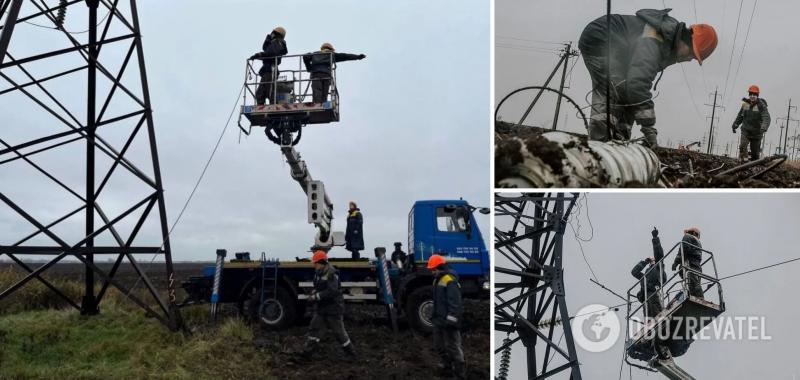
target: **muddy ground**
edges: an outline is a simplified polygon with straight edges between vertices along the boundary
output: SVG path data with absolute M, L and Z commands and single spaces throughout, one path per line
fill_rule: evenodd
M 309 317 L 305 317 L 297 326 L 285 331 L 278 332 L 259 330 L 255 341 L 258 346 L 274 353 L 268 367 L 272 369 L 272 374 L 279 378 L 329 379 L 436 379 L 435 373 L 438 357 L 434 351 L 431 337 L 416 332 L 408 327 L 401 320 L 399 333 L 393 334 L 384 308 L 372 305 L 348 305 L 345 317 L 345 326 L 358 353 L 358 359 L 352 360 L 345 356 L 330 333 L 325 333 L 319 351 L 309 358 L 303 356 L 300 352 L 303 346 Z M 468 379 L 486 379 L 489 375 L 490 342 L 489 329 L 489 310 L 488 301 L 465 300 L 465 326 L 462 331 L 463 347 L 468 367 Z
M 354 361 L 344 356 L 335 340 L 329 333 L 325 333 L 320 347 L 321 351 L 309 359 L 300 355 L 310 317 L 309 313 L 298 319 L 296 326 L 284 331 L 276 332 L 253 326 L 255 337 L 253 343 L 260 353 L 259 358 L 277 379 L 326 379 L 437 379 L 434 374 L 438 358 L 432 347 L 432 337 L 413 331 L 401 317 L 399 324 L 399 333 L 393 334 L 385 308 L 378 305 L 346 304 L 345 326 L 359 354 L 358 359 Z M 470 379 L 485 379 L 489 377 L 490 339 L 489 305 L 488 300 L 465 300 L 464 327 L 462 331 L 463 347 L 468 365 Z M 82 281 L 83 265 L 78 263 L 56 264 L 46 272 L 46 278 L 59 278 Z M 212 263 L 174 263 L 178 284 L 189 277 L 200 275 L 203 267 Z M 146 264 L 141 265 L 158 289 L 165 289 L 164 263 Z M 135 281 L 136 275 L 129 265 L 121 267 L 117 278 L 125 284 Z M 223 310 L 224 317 L 236 317 L 238 313 L 235 305 L 224 305 Z M 214 326 L 200 323 L 189 328 L 195 332 Z M 8 262 L 0 262 L 0 270 L 16 265 Z M 97 263 L 103 270 L 109 270 L 112 263 Z M 207 310 L 208 305 L 198 305 L 191 308 Z M 38 267 L 40 263 L 32 263 L 31 267 Z
M 656 152 L 662 164 L 662 177 L 667 187 L 689 188 L 800 188 L 800 165 L 796 162 L 785 162 L 774 169 L 759 175 L 765 168 L 766 164 L 720 176 L 716 175 L 743 163 L 734 158 L 676 149 L 658 148 Z M 496 139 L 495 162 L 496 183 L 511 171 L 511 167 L 521 161 L 518 142 L 508 141 L 507 138 L 514 137 L 530 142 L 529 146 L 539 146 L 535 142 L 544 129 L 528 126 L 520 127 L 500 122 L 496 126 Z M 536 154 L 542 154 L 544 163 L 552 162 L 553 152 L 544 151 Z M 627 187 L 641 187 L 643 184 L 631 183 Z M 558 173 L 561 167 L 553 167 L 554 172 Z M 577 136 L 586 136 L 570 133 Z

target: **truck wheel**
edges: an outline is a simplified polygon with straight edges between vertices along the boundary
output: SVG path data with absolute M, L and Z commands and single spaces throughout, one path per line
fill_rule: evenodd
M 432 286 L 424 286 L 415 290 L 409 295 L 405 311 L 410 324 L 417 330 L 427 334 L 433 332 L 433 327 L 432 320 L 433 311 Z
M 258 320 L 260 324 L 270 329 L 278 330 L 288 328 L 294 322 L 296 314 L 296 307 L 295 302 L 289 294 L 284 288 L 279 287 L 276 295 L 269 293 L 263 303 L 261 303 L 258 309 Z

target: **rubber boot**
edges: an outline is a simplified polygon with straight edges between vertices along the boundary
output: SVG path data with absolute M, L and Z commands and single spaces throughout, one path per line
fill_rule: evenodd
M 343 349 L 346 355 L 351 358 L 354 359 L 358 357 L 357 353 L 354 348 L 352 343 L 345 346 L 344 345 Z
M 598 141 L 609 141 L 607 125 L 605 121 L 594 120 L 590 120 L 589 125 L 588 134 L 589 140 Z
M 457 379 L 462 380 L 467 378 L 466 364 L 463 362 L 455 362 L 453 367 L 454 369 L 454 373 Z
M 318 339 L 311 338 L 307 338 L 301 354 L 304 358 L 311 358 L 317 349 L 319 343 Z
M 437 369 L 436 374 L 437 376 L 446 378 L 451 377 L 454 375 L 453 367 L 451 363 L 446 362 L 442 361 L 437 365 Z
M 654 149 L 658 147 L 657 138 L 657 131 L 653 126 L 648 127 L 642 126 L 640 131 L 643 133 L 646 142 L 651 149 Z

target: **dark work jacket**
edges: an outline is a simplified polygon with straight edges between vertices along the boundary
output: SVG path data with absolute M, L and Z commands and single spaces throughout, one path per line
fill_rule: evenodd
M 286 43 L 283 38 L 274 38 L 271 33 L 266 38 L 262 46 L 262 51 L 254 55 L 253 58 L 262 60 L 262 66 L 258 73 L 261 77 L 268 74 L 272 71 L 273 64 L 280 65 L 281 61 L 280 57 L 286 55 L 288 52 Z
M 346 250 L 364 250 L 363 229 L 363 217 L 358 208 L 357 208 L 348 214 L 346 232 L 345 234 Z
M 326 264 L 320 271 L 315 270 L 315 274 L 313 282 L 314 286 L 314 292 L 319 296 L 319 300 L 315 302 L 315 312 L 321 315 L 342 315 L 344 312 L 344 301 L 342 293 L 340 289 L 340 284 L 338 272 L 332 265 Z
M 355 54 L 341 53 L 337 53 L 329 51 L 317 51 L 317 52 L 306 54 L 303 58 L 305 66 L 307 71 L 313 74 L 325 74 L 330 77 L 332 71 L 332 64 L 335 62 L 340 62 L 360 59 L 360 56 Z
M 702 246 L 699 240 L 694 236 L 687 233 L 684 236 L 681 243 L 682 247 L 682 252 L 686 259 L 686 264 L 699 268 L 702 258 L 702 252 L 701 250 Z M 672 265 L 681 265 L 681 255 L 679 251 Z
M 749 99 L 744 99 L 741 107 L 733 125 L 737 128 L 741 125 L 743 130 L 755 134 L 760 134 L 765 132 L 768 130 L 771 119 L 770 115 L 768 111 L 767 102 L 763 99 L 759 98 L 755 103 L 750 103 Z
M 397 248 L 392 252 L 391 256 L 391 260 L 392 262 L 396 262 L 398 260 L 403 261 L 401 262 L 405 263 L 407 254 L 403 251 L 402 250 L 402 249 Z
M 634 277 L 640 280 L 641 287 L 639 291 L 636 295 L 640 302 L 644 302 L 644 288 L 646 285 L 648 296 L 656 291 L 661 285 L 667 281 L 667 276 L 664 270 L 663 262 L 659 262 L 664 258 L 664 252 L 658 237 L 652 238 L 653 251 L 655 262 L 655 267 L 647 265 L 647 261 L 643 260 L 634 266 L 631 273 Z M 643 272 L 650 270 L 646 274 Z
M 460 327 L 462 322 L 463 308 L 461 293 L 461 289 L 457 274 L 456 274 L 449 269 L 435 278 L 433 284 L 433 300 L 434 308 L 432 318 L 432 323 L 437 327 L 452 327 L 456 328 Z
M 676 62 L 676 45 L 686 26 L 667 14 L 670 9 L 659 10 L 651 9 L 643 9 L 636 12 L 636 15 L 611 15 L 610 33 L 611 45 L 611 74 L 616 91 L 622 104 L 631 104 L 643 102 L 637 109 L 653 109 L 651 88 L 658 73 Z M 606 16 L 602 16 L 588 24 L 579 39 L 579 48 L 584 56 L 605 57 L 608 45 L 606 26 Z M 598 77 L 605 88 L 605 62 L 601 72 L 592 73 L 593 78 Z

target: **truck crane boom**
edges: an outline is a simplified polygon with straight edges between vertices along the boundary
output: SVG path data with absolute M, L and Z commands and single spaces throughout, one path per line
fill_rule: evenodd
M 327 249 L 337 245 L 344 245 L 344 234 L 341 232 L 332 232 L 333 205 L 325 190 L 324 183 L 313 179 L 305 162 L 293 146 L 281 146 L 281 150 L 290 168 L 291 177 L 298 183 L 306 195 L 308 200 L 308 223 L 316 226 L 317 232 L 313 249 Z

